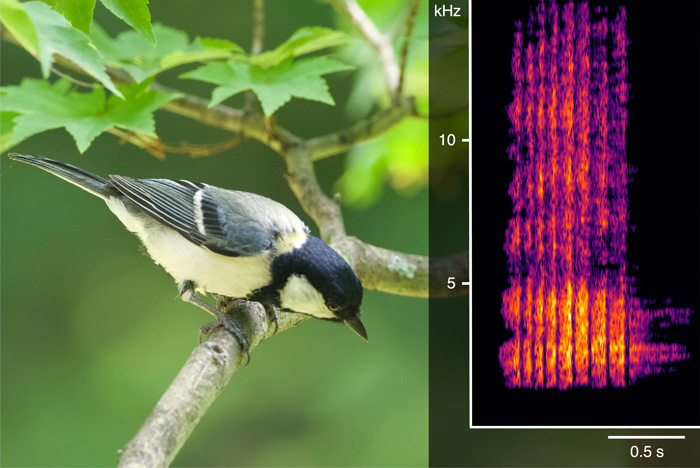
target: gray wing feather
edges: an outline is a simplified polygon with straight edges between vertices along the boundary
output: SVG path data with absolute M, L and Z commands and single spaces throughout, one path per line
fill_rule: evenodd
M 175 230 L 194 243 L 200 246 L 206 239 L 198 230 L 194 211 L 193 198 L 196 189 L 181 185 L 177 182 L 163 179 L 132 179 L 127 177 L 112 175 L 110 179 L 112 183 L 117 189 L 151 216 L 165 225 Z
M 281 204 L 267 198 L 251 193 L 227 190 L 207 185 L 201 197 L 202 223 L 208 239 L 204 246 L 216 252 L 235 250 L 238 256 L 248 256 L 272 249 L 279 235 L 296 232 L 308 234 L 309 230 L 295 214 Z
M 111 181 L 116 188 L 151 216 L 165 225 L 175 230 L 195 244 L 222 255 L 236 257 L 255 255 L 273 248 L 276 237 L 283 233 L 296 232 L 308 233 L 308 229 L 301 220 L 283 205 L 261 196 L 245 192 L 233 191 L 182 180 L 178 181 L 163 179 L 135 179 L 119 176 L 110 176 Z

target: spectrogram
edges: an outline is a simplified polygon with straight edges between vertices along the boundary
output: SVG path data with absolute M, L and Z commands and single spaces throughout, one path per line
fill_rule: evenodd
M 624 387 L 645 376 L 673 370 L 673 364 L 690 357 L 683 344 L 660 342 L 661 331 L 671 326 L 689 324 L 692 310 L 667 307 L 653 309 L 653 302 L 635 297 L 634 281 L 628 276 L 627 245 L 629 211 L 628 190 L 630 170 L 626 150 L 629 93 L 625 7 L 609 11 L 571 2 L 560 8 L 556 2 L 542 3 L 532 13 L 525 27 L 517 23 L 511 65 L 514 87 L 508 113 L 511 124 L 512 141 L 508 153 L 515 166 L 509 192 L 513 206 L 504 244 L 510 285 L 502 294 L 502 316 L 513 337 L 501 346 L 499 356 L 506 386 L 523 388 Z

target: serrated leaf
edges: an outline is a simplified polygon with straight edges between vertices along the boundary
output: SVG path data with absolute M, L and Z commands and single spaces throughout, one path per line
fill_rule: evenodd
M 296 57 L 326 48 L 332 47 L 344 44 L 350 40 L 350 36 L 343 32 L 321 27 L 304 27 L 299 29 L 286 41 L 274 49 L 249 58 L 249 62 L 264 67 L 270 67 L 279 64 L 287 59 Z
M 11 146 L 35 134 L 51 129 L 63 127 L 72 135 L 80 152 L 84 152 L 97 136 L 113 127 L 117 127 L 138 132 L 155 137 L 155 124 L 152 113 L 167 102 L 180 96 L 147 89 L 148 83 L 134 84 L 120 86 L 124 100 L 114 95 L 107 98 L 103 89 L 98 87 L 89 93 L 82 93 L 71 90 L 69 81 L 61 80 L 53 84 L 43 80 L 24 79 L 19 86 L 8 86 L 0 88 L 0 92 L 4 112 L 13 112 L 19 114 L 12 118 L 12 135 L 7 144 Z
M 79 30 L 70 26 L 65 18 L 53 10 L 45 3 L 35 1 L 22 4 L 24 11 L 28 14 L 35 26 L 39 41 L 39 57 L 44 78 L 49 76 L 54 54 L 59 54 L 73 62 L 100 82 L 115 94 L 121 97 L 120 93 L 105 71 L 100 55 L 92 44 L 89 37 Z
M 4 152 L 20 142 L 16 141 L 10 144 L 13 138 L 13 130 L 15 125 L 13 121 L 14 118 L 20 115 L 19 113 L 2 111 L 0 114 L 0 152 Z
M 218 85 L 213 91 L 210 107 L 215 105 L 244 90 L 251 89 L 258 97 L 266 115 L 270 116 L 293 97 L 317 101 L 332 105 L 336 104 L 329 92 L 326 81 L 321 76 L 330 73 L 352 69 L 352 67 L 327 57 L 315 57 L 292 62 L 290 59 L 278 65 L 268 68 L 246 63 L 218 62 L 208 64 L 180 76 L 182 78 L 194 79 Z
M 91 35 L 92 40 L 109 65 L 124 70 L 137 82 L 143 81 L 165 70 L 188 63 L 227 59 L 244 52 L 241 48 L 234 43 L 224 40 L 195 38 L 191 43 L 186 32 L 156 23 L 153 27 L 158 40 L 155 46 L 133 31 L 127 31 L 120 34 L 114 39 L 110 38 L 97 24 L 93 24 Z
M 140 35 L 153 44 L 156 44 L 156 36 L 151 22 L 151 18 L 148 6 L 149 0 L 100 0 L 103 5 L 107 8 L 115 15 L 137 31 Z
M 2 22 L 17 40 L 23 48 L 33 55 L 37 55 L 39 48 L 39 39 L 34 24 L 18 0 L 0 0 L 0 9 L 2 12 Z
M 53 0 L 50 2 L 44 2 L 50 4 L 53 9 L 65 17 L 70 23 L 74 27 L 80 30 L 86 34 L 89 34 L 95 5 L 95 0 Z

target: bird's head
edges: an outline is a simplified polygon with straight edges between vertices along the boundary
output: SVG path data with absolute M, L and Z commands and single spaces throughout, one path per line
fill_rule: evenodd
M 278 256 L 274 261 L 272 267 L 274 279 L 278 289 L 280 308 L 326 320 L 345 323 L 367 341 L 367 333 L 360 319 L 360 307 L 363 295 L 363 288 L 356 274 L 344 259 L 322 240 L 309 235 L 304 243 L 291 251 Z

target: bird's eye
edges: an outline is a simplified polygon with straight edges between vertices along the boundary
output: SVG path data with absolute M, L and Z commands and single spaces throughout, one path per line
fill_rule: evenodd
M 334 312 L 338 311 L 340 308 L 341 307 L 332 302 L 331 301 L 328 305 L 329 310 L 333 311 Z

